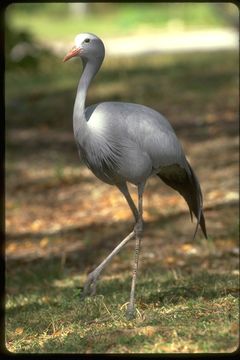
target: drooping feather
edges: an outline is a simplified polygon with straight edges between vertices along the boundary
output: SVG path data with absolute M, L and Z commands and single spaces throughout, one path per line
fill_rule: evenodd
M 186 170 L 178 165 L 174 165 L 169 167 L 164 168 L 157 174 L 161 179 L 165 183 L 172 188 L 180 193 L 183 197 L 187 203 L 189 208 L 190 214 L 192 220 L 192 213 L 194 214 L 197 220 L 197 223 L 193 238 L 194 239 L 196 235 L 199 223 L 205 237 L 207 238 L 207 233 L 205 224 L 205 220 L 202 207 L 203 206 L 202 195 L 201 189 L 197 178 L 193 170 L 188 162 L 187 163 L 188 168 L 190 171 L 190 175 Z

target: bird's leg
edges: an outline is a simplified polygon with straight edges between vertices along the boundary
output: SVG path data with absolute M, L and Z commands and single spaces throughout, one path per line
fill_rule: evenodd
M 135 231 L 133 231 L 110 253 L 96 269 L 89 274 L 85 283 L 82 296 L 83 298 L 90 295 L 94 295 L 96 291 L 96 285 L 98 278 L 100 274 L 107 264 L 112 258 L 113 256 L 117 254 L 124 245 L 130 240 L 135 237 Z M 128 190 L 126 182 L 118 185 L 119 190 L 122 192 L 126 199 L 132 211 L 136 221 L 136 223 L 139 217 L 138 212 L 138 211 L 132 199 Z
M 135 253 L 133 269 L 132 284 L 131 286 L 130 299 L 128 306 L 126 315 L 128 319 L 131 319 L 135 317 L 135 291 L 137 274 L 140 249 L 142 235 L 143 229 L 143 221 L 142 216 L 143 212 L 142 203 L 142 197 L 144 188 L 144 184 L 142 184 L 138 186 L 138 217 L 134 230 L 136 240 L 135 249 Z
M 120 250 L 130 239 L 134 238 L 136 232 L 132 231 L 129 235 L 120 242 L 117 247 L 115 247 L 113 251 L 109 254 L 97 268 L 89 274 L 86 281 L 84 285 L 84 288 L 82 296 L 83 298 L 90 295 L 94 295 L 96 291 L 96 284 L 99 276 L 101 272 L 112 258 L 113 256 L 117 254 Z
M 132 199 L 130 194 L 126 183 L 125 183 L 118 185 L 119 190 L 121 191 L 127 201 L 130 208 L 132 212 L 136 222 L 138 221 L 139 215 L 138 211 Z

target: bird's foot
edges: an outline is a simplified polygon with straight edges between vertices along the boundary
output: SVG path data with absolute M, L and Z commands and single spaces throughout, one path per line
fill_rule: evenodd
M 83 299 L 89 296 L 92 296 L 96 294 L 96 287 L 98 278 L 99 277 L 95 275 L 93 271 L 92 273 L 89 274 L 85 283 L 84 282 L 83 293 L 81 294 L 81 298 Z
M 127 320 L 131 320 L 135 318 L 136 317 L 136 313 L 135 306 L 129 303 L 126 311 L 126 318 Z

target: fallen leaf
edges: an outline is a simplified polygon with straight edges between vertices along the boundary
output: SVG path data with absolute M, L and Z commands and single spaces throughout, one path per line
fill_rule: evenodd
M 231 326 L 230 330 L 232 333 L 237 334 L 239 333 L 239 326 L 238 322 L 234 322 Z
M 180 246 L 181 251 L 187 254 L 193 254 L 197 253 L 197 249 L 191 244 L 187 243 L 184 244 Z
M 6 248 L 7 253 L 13 252 L 16 251 L 17 248 L 16 243 L 13 243 L 9 244 Z
M 42 225 L 42 220 L 38 219 L 36 219 L 36 220 L 32 222 L 31 227 L 32 230 L 36 231 L 40 229 Z
M 142 328 L 139 332 L 139 333 L 144 335 L 147 336 L 151 337 L 152 336 L 156 333 L 157 330 L 156 327 L 152 326 L 146 326 Z
M 15 330 L 15 334 L 20 335 L 23 333 L 24 329 L 25 328 L 19 327 L 18 326 Z
M 48 245 L 49 241 L 50 240 L 46 237 L 42 238 L 44 239 L 41 239 L 40 243 L 40 247 L 43 248 L 44 248 Z
M 171 256 L 167 256 L 169 257 L 166 257 L 165 262 L 168 264 L 172 264 L 177 260 L 173 257 Z
M 52 336 L 56 337 L 57 336 L 58 336 L 62 334 L 62 330 L 58 330 L 54 332 L 53 332 Z
M 228 191 L 226 195 L 225 193 L 225 199 L 230 200 L 238 200 L 239 198 L 239 194 L 237 192 L 231 191 L 229 193 Z

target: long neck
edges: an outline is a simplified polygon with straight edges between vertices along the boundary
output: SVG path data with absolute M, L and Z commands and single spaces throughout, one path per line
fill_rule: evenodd
M 88 88 L 93 78 L 99 69 L 102 63 L 102 59 L 95 58 L 97 59 L 86 61 L 83 58 L 83 72 L 78 85 L 76 98 L 75 100 L 73 116 L 73 123 L 74 133 L 78 132 L 83 136 L 88 131 L 88 127 L 87 122 L 85 115 L 85 102 Z

